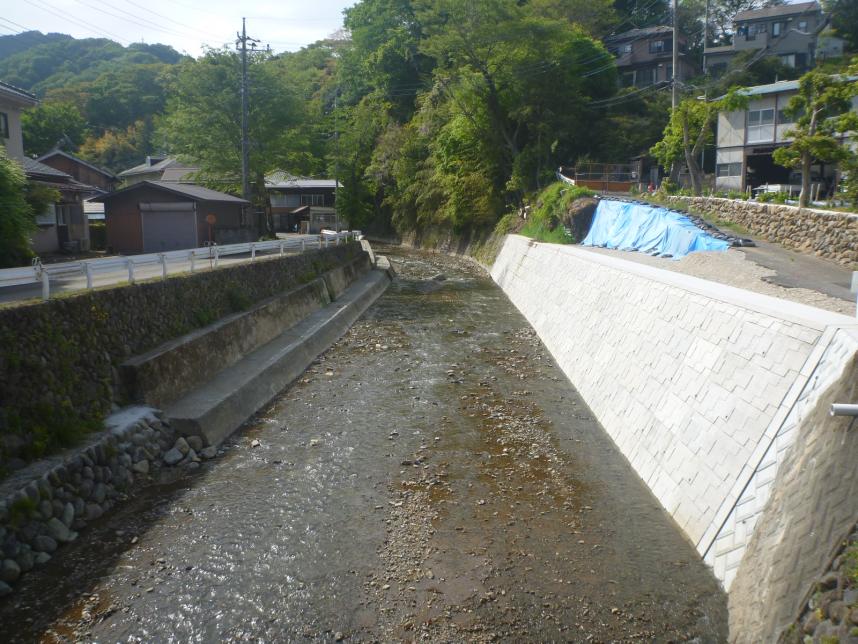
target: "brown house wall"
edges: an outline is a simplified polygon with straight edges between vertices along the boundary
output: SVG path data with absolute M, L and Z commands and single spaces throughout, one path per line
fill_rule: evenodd
M 143 235 L 139 205 L 142 202 L 172 203 L 177 202 L 193 202 L 193 199 L 146 186 L 123 194 L 115 195 L 105 202 L 108 245 L 116 252 L 124 254 L 137 254 L 145 252 L 143 245 Z M 220 242 L 218 235 L 218 228 L 236 228 L 240 225 L 241 205 L 237 204 L 204 201 L 197 203 L 197 227 L 199 245 L 209 239 L 209 229 L 205 218 L 209 214 L 214 214 L 216 218 L 214 233 L 215 241 Z
M 82 183 L 100 188 L 107 191 L 111 191 L 114 187 L 113 182 L 103 175 L 84 165 L 62 156 L 49 157 L 41 162 L 46 165 L 69 174 L 77 180 Z

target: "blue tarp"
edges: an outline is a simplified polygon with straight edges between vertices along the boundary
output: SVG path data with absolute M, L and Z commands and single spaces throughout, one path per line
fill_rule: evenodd
M 699 228 L 687 217 L 679 213 L 662 208 L 641 204 L 603 199 L 598 204 L 589 233 L 581 244 L 585 246 L 593 246 L 624 250 L 634 250 L 654 255 L 666 255 L 677 259 L 696 251 L 724 251 L 730 246 L 729 242 L 717 239 Z

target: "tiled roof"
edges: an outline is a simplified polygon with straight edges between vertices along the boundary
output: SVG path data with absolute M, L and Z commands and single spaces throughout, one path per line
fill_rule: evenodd
M 265 186 L 270 189 L 284 188 L 333 188 L 337 187 L 337 182 L 333 179 L 324 179 L 300 177 L 284 172 L 280 171 L 271 174 L 265 177 Z
M 81 164 L 111 179 L 115 178 L 114 174 L 104 169 L 94 165 L 74 155 L 58 149 L 55 149 L 43 155 L 36 160 L 43 161 L 55 156 L 62 156 Z
M 672 27 L 660 25 L 646 28 L 638 28 L 603 38 L 605 42 L 617 42 L 650 36 L 672 33 Z M 680 36 L 682 35 L 680 31 Z
M 100 202 L 106 201 L 117 195 L 121 194 L 147 186 L 158 188 L 176 194 L 187 197 L 195 201 L 206 201 L 245 204 L 250 203 L 238 197 L 206 188 L 198 185 L 173 182 L 157 181 L 141 181 L 121 190 L 96 197 L 91 201 Z
M 0 81 L 0 96 L 11 98 L 27 105 L 35 105 L 39 102 L 35 95 L 27 91 L 5 82 Z
M 806 13 L 813 13 L 821 10 L 820 6 L 816 1 L 792 4 L 786 4 L 767 7 L 761 9 L 745 11 L 738 13 L 734 18 L 734 22 L 750 20 L 762 19 Z

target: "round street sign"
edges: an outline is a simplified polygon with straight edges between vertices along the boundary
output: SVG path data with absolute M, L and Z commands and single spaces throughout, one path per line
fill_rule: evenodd
M 206 222 L 210 225 L 214 225 L 216 222 L 216 217 L 214 214 L 210 214 L 206 216 Z

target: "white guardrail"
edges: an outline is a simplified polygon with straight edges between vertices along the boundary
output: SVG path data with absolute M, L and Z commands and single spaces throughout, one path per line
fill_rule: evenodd
M 132 284 L 139 278 L 148 279 L 156 277 L 159 269 L 161 278 L 166 279 L 168 275 L 186 272 L 192 273 L 203 268 L 217 268 L 222 258 L 246 254 L 247 258 L 234 258 L 232 263 L 254 262 L 259 255 L 283 255 L 288 251 L 303 251 L 327 247 L 332 244 L 339 244 L 341 240 L 356 239 L 360 236 L 360 231 L 347 231 L 339 232 L 324 230 L 318 235 L 307 235 L 297 238 L 224 245 L 217 245 L 159 253 L 111 257 L 43 265 L 37 259 L 30 267 L 0 269 L 0 289 L 16 286 L 41 284 L 42 299 L 47 300 L 51 295 L 51 283 L 63 279 L 65 291 L 94 289 L 96 280 L 100 280 L 100 286 L 126 281 Z M 154 274 L 140 275 L 146 268 L 156 269 Z M 75 288 L 73 283 L 77 278 L 81 284 Z

